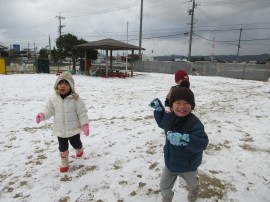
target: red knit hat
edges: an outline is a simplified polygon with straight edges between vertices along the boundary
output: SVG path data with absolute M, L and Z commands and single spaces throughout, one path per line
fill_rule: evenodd
M 177 83 L 181 80 L 189 80 L 189 77 L 187 73 L 183 70 L 178 70 L 175 74 L 175 82 Z

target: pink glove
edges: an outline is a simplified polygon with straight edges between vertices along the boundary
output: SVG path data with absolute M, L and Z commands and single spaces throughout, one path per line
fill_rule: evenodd
M 82 126 L 82 129 L 85 135 L 88 136 L 89 136 L 89 132 L 90 134 L 89 130 L 89 126 L 90 125 L 86 124 Z
M 44 113 L 38 113 L 36 117 L 36 123 L 39 124 L 40 122 L 45 120 L 45 116 Z

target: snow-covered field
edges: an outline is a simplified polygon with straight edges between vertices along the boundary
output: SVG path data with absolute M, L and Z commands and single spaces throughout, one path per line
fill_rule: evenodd
M 35 121 L 35 115 L 42 110 L 48 97 L 54 92 L 53 86 L 57 77 L 53 74 L 32 74 L 0 75 L 1 90 L 0 95 L 0 153 L 1 157 L 0 170 L 0 201 L 7 202 L 19 201 L 32 202 L 77 202 L 81 201 L 116 202 L 156 202 L 161 200 L 159 185 L 160 176 L 163 166 L 163 151 L 164 135 L 162 130 L 158 128 L 153 118 L 153 111 L 148 105 L 151 100 L 157 97 L 164 100 L 169 89 L 174 83 L 174 75 L 147 73 L 138 73 L 132 78 L 103 78 L 74 75 L 76 90 L 84 100 L 87 106 L 90 119 L 90 137 L 82 136 L 86 156 L 80 159 L 76 159 L 74 149 L 70 147 L 70 169 L 68 173 L 63 174 L 59 172 L 59 158 L 57 138 L 51 135 L 52 120 L 37 125 Z M 193 112 L 199 117 L 204 124 L 209 137 L 209 146 L 205 152 L 203 162 L 199 169 L 199 175 L 201 187 L 199 202 L 208 201 L 218 201 L 265 202 L 270 201 L 270 163 L 269 159 L 270 149 L 270 88 L 269 83 L 265 82 L 215 77 L 190 76 L 191 88 L 195 94 L 196 106 Z M 187 192 L 184 181 L 176 181 L 174 202 L 186 201 Z

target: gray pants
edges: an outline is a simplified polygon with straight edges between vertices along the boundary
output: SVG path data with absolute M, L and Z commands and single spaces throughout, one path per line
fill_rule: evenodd
M 172 190 L 176 180 L 178 176 L 183 178 L 185 180 L 186 184 L 189 188 L 197 187 L 199 182 L 197 177 L 198 171 L 197 169 L 194 171 L 189 172 L 185 173 L 174 173 L 172 172 L 165 166 L 163 170 L 163 171 L 160 183 L 161 194 L 162 196 L 163 202 L 171 202 L 173 197 L 174 193 Z

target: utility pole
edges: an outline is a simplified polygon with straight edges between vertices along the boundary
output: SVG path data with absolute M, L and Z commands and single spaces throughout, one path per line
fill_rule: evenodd
M 36 61 L 36 46 L 34 41 L 34 57 Z
M 142 58 L 141 52 L 142 38 L 142 27 L 143 13 L 143 0 L 141 0 L 141 4 L 140 17 L 140 26 L 139 41 L 139 49 L 140 47 L 139 52 L 139 59 L 141 62 Z
M 126 50 L 126 68 L 125 73 L 127 73 L 127 69 L 128 59 L 128 50 Z M 128 42 L 128 30 L 129 22 L 127 22 L 127 44 Z
M 237 55 L 237 59 L 236 61 L 238 64 L 239 60 L 239 52 L 241 39 L 242 27 L 240 30 L 239 40 L 238 45 Z
M 36 55 L 37 57 L 36 50 L 36 46 L 34 41 L 34 62 L 35 60 L 34 64 L 35 64 L 33 67 L 35 66 L 36 72 L 39 72 L 37 71 L 38 69 L 38 64 L 37 59 Z M 33 74 L 34 72 L 34 67 L 33 69 Z
M 65 25 L 62 25 L 61 22 L 62 19 L 65 19 L 65 17 L 61 17 L 61 13 L 60 11 L 59 16 L 55 16 L 59 19 L 59 26 L 58 30 L 59 34 L 59 38 L 61 35 L 61 31 L 64 26 L 65 28 Z M 58 62 L 58 71 L 57 71 L 59 74 L 59 59 Z M 86 65 L 86 59 L 85 61 L 85 67 Z M 60 62 L 62 63 L 61 59 Z
M 49 62 L 51 59 L 51 43 L 50 34 L 49 37 Z
M 194 15 L 195 4 L 195 0 L 192 0 L 192 10 L 191 8 L 188 12 L 190 16 L 191 14 L 191 24 L 190 31 L 189 35 L 190 33 L 189 46 L 188 57 L 188 61 L 190 61 L 191 55 L 191 49 L 192 43 L 193 31 Z
M 28 62 L 29 60 L 30 51 L 29 48 L 29 42 L 28 43 L 27 54 Z
M 55 16 L 59 19 L 59 29 L 58 27 L 59 36 L 61 36 L 61 31 L 64 26 L 65 28 L 65 25 L 62 25 L 61 22 L 62 19 L 65 19 L 65 17 L 61 17 L 61 13 L 60 11 L 59 16 Z

